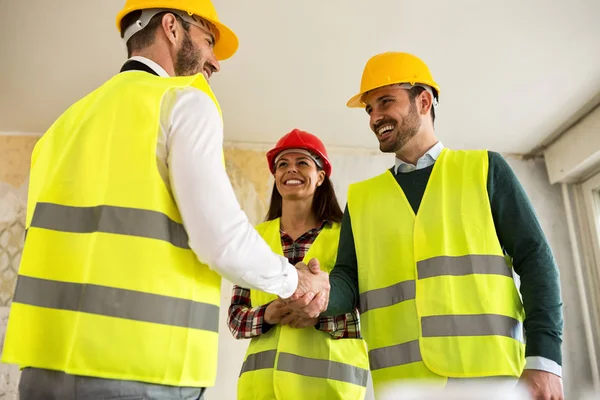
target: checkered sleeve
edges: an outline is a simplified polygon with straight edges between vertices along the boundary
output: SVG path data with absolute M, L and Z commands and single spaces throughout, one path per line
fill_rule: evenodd
M 230 331 L 235 339 L 246 339 L 258 336 L 267 332 L 272 326 L 264 321 L 264 317 L 267 305 L 255 307 L 251 307 L 250 289 L 245 288 L 234 285 L 232 293 L 231 305 L 229 306 L 227 323 Z
M 337 339 L 348 338 L 361 338 L 359 317 L 358 310 L 355 310 L 351 313 L 343 314 L 338 316 L 320 317 L 319 323 L 316 327 L 317 329 L 328 333 L 333 337 Z

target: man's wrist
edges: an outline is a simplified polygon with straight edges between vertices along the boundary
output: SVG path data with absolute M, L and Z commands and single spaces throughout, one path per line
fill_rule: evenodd
M 274 327 L 274 325 L 270 324 L 265 321 L 264 320 L 261 326 L 261 334 L 266 334 L 270 329 Z
M 559 364 L 552 360 L 548 359 L 544 357 L 536 356 L 530 356 L 526 358 L 526 363 L 524 369 L 527 370 L 538 370 L 548 372 L 558 376 L 562 378 L 562 368 Z
M 298 287 L 299 281 L 298 270 L 294 266 L 290 264 L 286 261 L 287 265 L 284 274 L 285 278 L 284 279 L 284 284 L 281 292 L 278 294 L 280 298 L 285 299 L 290 298 L 296 291 Z
M 562 353 L 561 349 L 562 341 L 560 337 L 546 332 L 536 332 L 534 333 L 526 334 L 527 339 L 525 353 L 526 360 L 530 357 L 540 357 L 554 361 L 557 365 L 562 365 Z
M 268 306 L 270 302 L 263 305 L 258 306 L 254 308 L 255 312 L 256 320 L 257 324 L 256 329 L 260 334 L 264 334 L 268 332 L 274 325 L 270 324 L 266 319 L 266 313 Z

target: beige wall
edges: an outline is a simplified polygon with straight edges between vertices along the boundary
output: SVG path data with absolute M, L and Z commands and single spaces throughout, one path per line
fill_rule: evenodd
M 590 381 L 589 360 L 582 331 L 582 321 L 576 289 L 575 279 L 571 270 L 571 256 L 561 195 L 559 189 L 549 184 L 543 160 L 525 161 L 508 159 L 531 199 L 559 263 L 565 308 L 564 367 L 564 382 L 567 399 L 574 398 L 581 388 L 588 386 Z M 1 345 L 10 300 L 15 282 L 24 231 L 23 223 L 25 216 L 26 184 L 29 167 L 29 159 L 36 138 L 24 136 L 0 136 L 0 319 Z M 265 164 L 265 147 L 235 143 L 226 145 L 225 151 L 227 170 L 239 201 L 252 223 L 260 222 L 265 214 L 272 182 Z M 224 400 L 235 399 L 236 381 L 248 341 L 237 341 L 232 338 L 225 324 L 227 308 L 232 284 L 224 280 L 223 285 L 220 330 L 219 362 L 217 384 L 207 393 L 207 400 Z M 345 205 L 347 184 L 378 174 L 391 164 L 392 159 L 375 151 L 353 151 L 330 149 L 333 168 L 333 181 L 341 206 Z M 14 398 L 18 372 L 13 366 L 0 364 L 0 397 Z
M 24 232 L 24 223 L 26 207 L 25 201 L 27 190 L 27 179 L 29 168 L 30 154 L 38 137 L 18 136 L 0 136 L 0 330 L 0 343 L 3 343 L 4 333 L 10 302 L 14 288 L 22 248 Z M 0 394 L 6 394 L 7 398 L 14 398 L 14 394 L 17 372 L 14 366 L 0 364 Z
M 22 247 L 22 237 L 24 233 L 24 224 L 25 206 L 23 199 L 26 194 L 26 184 L 29 167 L 30 154 L 38 137 L 20 137 L 0 136 L 0 307 L 8 306 L 11 298 Z

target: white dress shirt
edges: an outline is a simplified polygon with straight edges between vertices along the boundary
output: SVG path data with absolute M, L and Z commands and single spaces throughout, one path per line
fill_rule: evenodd
M 402 160 L 397 157 L 395 159 L 395 173 L 406 173 L 421 169 L 426 168 L 434 164 L 444 148 L 444 145 L 439 141 L 422 156 L 418 159 L 416 165 L 411 164 Z
M 406 173 L 421 169 L 426 168 L 434 164 L 444 148 L 444 145 L 439 141 L 421 157 L 418 160 L 416 165 L 408 163 L 396 157 L 395 160 L 395 169 L 396 173 Z M 561 377 L 562 373 L 562 367 L 554 361 L 540 356 L 531 356 L 526 358 L 526 362 L 525 369 L 532 369 L 550 372 Z
M 200 260 L 232 283 L 278 295 L 283 298 L 290 297 L 296 289 L 298 281 L 297 271 L 285 257 L 275 254 L 254 228 L 240 207 L 222 161 L 223 124 L 216 106 L 208 95 L 197 88 L 189 87 L 181 89 L 174 89 L 165 94 L 160 111 L 160 129 L 156 152 L 159 173 L 177 203 L 184 226 L 188 234 L 190 247 Z M 167 72 L 156 63 L 144 57 L 135 56 L 130 59 L 142 62 L 162 77 L 168 77 Z

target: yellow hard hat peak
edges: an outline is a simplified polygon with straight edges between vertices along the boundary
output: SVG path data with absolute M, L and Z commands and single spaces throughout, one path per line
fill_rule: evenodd
M 436 90 L 438 97 L 440 92 L 438 84 L 434 81 L 427 65 L 419 58 L 411 54 L 402 52 L 386 52 L 374 56 L 369 59 L 363 71 L 360 88 L 360 92 L 351 98 L 347 103 L 347 107 L 365 107 L 361 97 L 366 93 L 374 89 L 393 84 L 402 83 L 408 83 L 412 85 L 420 84 L 429 86 Z
M 190 15 L 195 15 L 204 19 L 214 24 L 219 33 L 214 48 L 214 52 L 217 59 L 221 61 L 231 57 L 237 51 L 238 45 L 238 39 L 234 32 L 220 21 L 215 8 L 210 0 L 126 0 L 124 7 L 117 15 L 116 20 L 117 29 L 121 33 L 121 20 L 128 14 L 134 11 L 155 8 L 178 10 L 186 12 Z

